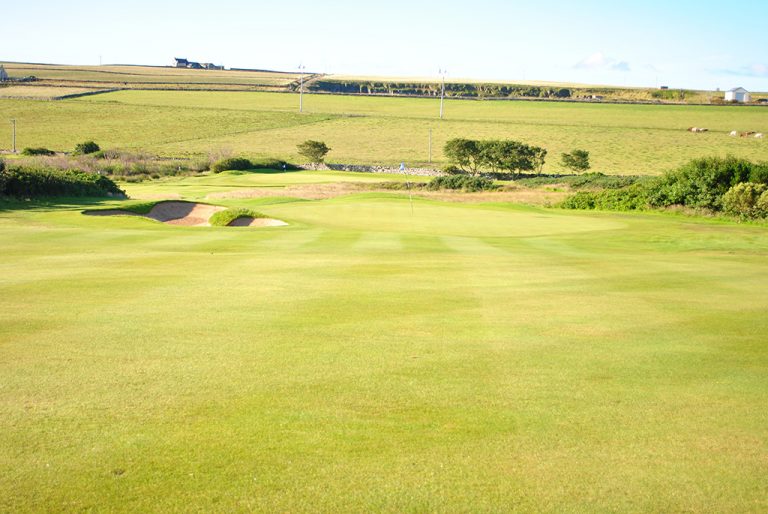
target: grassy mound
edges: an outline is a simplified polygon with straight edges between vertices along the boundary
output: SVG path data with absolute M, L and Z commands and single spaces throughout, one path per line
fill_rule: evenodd
M 267 218 L 268 216 L 252 210 L 243 208 L 238 208 L 234 209 L 229 209 L 215 213 L 209 220 L 211 226 L 228 226 L 237 219 L 242 218 Z

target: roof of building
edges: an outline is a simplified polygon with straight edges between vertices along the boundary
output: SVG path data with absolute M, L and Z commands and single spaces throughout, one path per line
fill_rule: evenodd
M 748 92 L 747 90 L 742 87 L 738 87 L 730 90 L 727 92 Z

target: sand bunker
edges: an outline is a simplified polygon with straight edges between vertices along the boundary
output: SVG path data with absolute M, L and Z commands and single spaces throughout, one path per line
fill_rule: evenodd
M 88 210 L 82 214 L 93 216 L 135 216 L 148 218 L 168 224 L 183 226 L 210 226 L 210 218 L 217 212 L 226 210 L 226 207 L 183 201 L 162 201 L 153 206 L 148 214 L 139 214 L 131 211 L 120 209 Z M 227 226 L 246 227 L 264 227 L 285 226 L 288 224 L 280 220 L 265 218 L 256 218 L 245 216 L 234 220 Z
M 121 215 L 145 217 L 169 224 L 185 226 L 210 226 L 209 220 L 212 215 L 217 212 L 225 209 L 225 207 L 211 205 L 191 202 L 175 201 L 167 201 L 157 203 L 148 214 L 138 214 L 130 211 L 117 209 L 85 211 L 84 214 L 94 216 L 110 216 Z
M 286 222 L 280 220 L 267 218 L 238 217 L 227 225 L 231 227 L 264 227 L 287 226 Z

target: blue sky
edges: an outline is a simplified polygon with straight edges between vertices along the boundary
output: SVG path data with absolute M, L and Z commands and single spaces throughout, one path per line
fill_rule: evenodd
M 115 63 L 166 65 L 177 56 L 234 67 L 294 70 L 303 62 L 308 70 L 331 73 L 395 76 L 436 76 L 439 68 L 447 69 L 449 78 L 562 81 L 621 85 L 724 89 L 740 86 L 756 91 L 768 91 L 768 44 L 765 0 L 718 1 L 648 0 L 629 4 L 594 0 L 527 2 L 485 0 L 428 2 L 393 0 L 379 3 L 365 0 L 328 2 L 297 0 L 281 2 L 222 0 L 218 2 L 138 0 L 120 3 L 73 0 L 67 2 L 30 0 L 4 6 L 0 60 L 84 64 Z

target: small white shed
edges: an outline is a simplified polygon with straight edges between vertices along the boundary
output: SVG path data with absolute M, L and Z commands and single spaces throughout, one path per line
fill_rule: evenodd
M 749 92 L 742 87 L 738 87 L 730 90 L 726 92 L 724 100 L 727 102 L 747 103 L 751 102 L 751 96 Z

